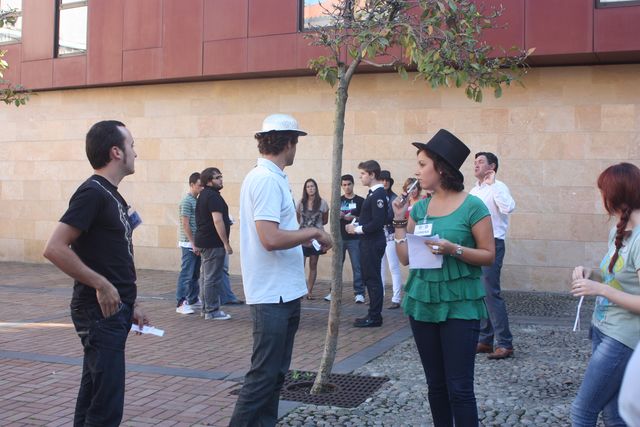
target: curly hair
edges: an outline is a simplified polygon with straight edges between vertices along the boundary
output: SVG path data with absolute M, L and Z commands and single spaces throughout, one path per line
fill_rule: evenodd
M 418 150 L 418 154 L 421 150 L 434 162 L 434 168 L 440 175 L 441 179 L 440 184 L 442 189 L 451 191 L 460 192 L 464 190 L 464 177 L 458 170 L 451 166 L 439 155 L 427 149 Z
M 284 150 L 289 142 L 296 144 L 298 141 L 299 134 L 297 132 L 287 131 L 272 131 L 264 133 L 259 133 L 255 134 L 255 137 L 258 142 L 258 149 L 260 154 L 265 155 L 278 155 Z
M 601 193 L 605 210 L 611 215 L 619 215 L 619 220 L 616 226 L 616 234 L 614 243 L 616 250 L 612 257 L 608 267 L 609 272 L 613 272 L 613 268 L 619 256 L 619 251 L 623 245 L 623 240 L 629 233 L 626 229 L 631 213 L 635 210 L 640 208 L 640 193 L 637 188 L 640 188 L 640 169 L 634 165 L 629 163 L 620 163 L 609 167 L 602 172 L 598 178 L 597 185 Z

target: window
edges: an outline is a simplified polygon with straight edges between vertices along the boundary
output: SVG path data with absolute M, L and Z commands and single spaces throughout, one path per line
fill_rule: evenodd
M 17 18 L 14 24 L 7 24 L 0 28 L 0 44 L 19 43 L 21 39 L 22 19 L 22 0 L 0 0 L 0 11 L 5 12 L 12 10 L 15 12 Z
M 640 0 L 596 0 L 596 8 L 614 7 L 627 6 L 640 5 Z
M 57 57 L 81 54 L 86 53 L 87 43 L 87 0 L 58 0 L 58 6 L 56 12 L 57 23 L 56 28 L 56 47 L 55 52 Z
M 314 26 L 325 26 L 329 25 L 329 18 L 324 13 L 323 4 L 326 8 L 327 3 L 330 7 L 332 0 L 325 0 L 324 2 L 321 0 L 301 0 L 302 6 L 302 30 L 307 30 Z

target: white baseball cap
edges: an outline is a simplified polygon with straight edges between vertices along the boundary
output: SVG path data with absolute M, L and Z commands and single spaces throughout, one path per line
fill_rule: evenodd
M 273 131 L 286 131 L 297 132 L 301 136 L 307 135 L 307 133 L 299 129 L 298 123 L 296 119 L 290 115 L 286 114 L 272 114 L 265 118 L 262 124 L 262 130 L 255 133 L 258 134 L 267 133 Z

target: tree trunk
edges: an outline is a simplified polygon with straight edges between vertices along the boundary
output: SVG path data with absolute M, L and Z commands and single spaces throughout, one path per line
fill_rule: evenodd
M 340 209 L 343 139 L 345 123 L 345 113 L 348 94 L 349 79 L 341 72 L 339 78 L 339 83 L 336 93 L 336 108 L 334 120 L 333 148 L 332 153 L 332 175 L 330 216 L 331 220 L 331 234 L 333 242 L 331 299 L 327 331 L 324 349 L 318 373 L 310 393 L 319 394 L 323 392 L 332 371 L 337 349 L 343 285 L 342 278 L 343 268 L 342 245 L 342 238 L 340 228 Z

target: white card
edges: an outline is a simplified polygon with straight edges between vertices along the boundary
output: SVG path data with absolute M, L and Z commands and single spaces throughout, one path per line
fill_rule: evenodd
M 443 256 L 434 254 L 431 251 L 431 247 L 425 243 L 428 240 L 439 240 L 439 236 L 437 235 L 427 237 L 419 236 L 412 234 L 406 234 L 408 246 L 409 264 L 409 269 L 429 269 L 442 268 Z
M 151 326 L 144 325 L 142 329 L 137 325 L 139 324 L 132 324 L 131 331 L 135 332 L 139 332 L 143 334 L 150 334 L 162 337 L 164 335 L 165 331 Z

